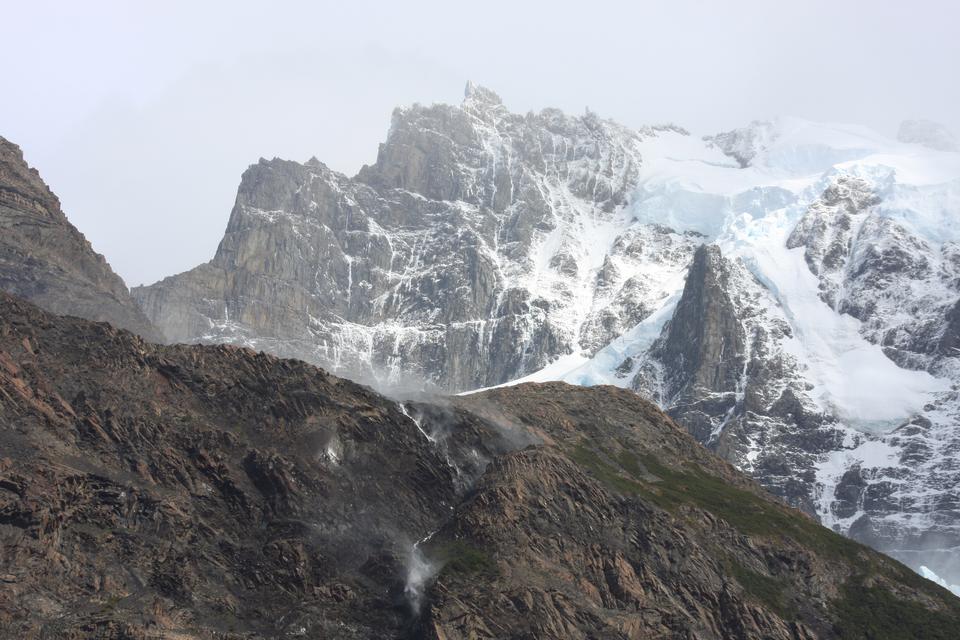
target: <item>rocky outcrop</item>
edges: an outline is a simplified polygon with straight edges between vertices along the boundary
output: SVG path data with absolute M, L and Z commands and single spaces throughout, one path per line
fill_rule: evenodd
M 159 335 L 130 296 L 126 286 L 84 237 L 68 220 L 61 210 L 59 201 L 35 170 L 26 165 L 20 148 L 0 136 L 0 289 L 24 297 L 53 312 L 74 315 L 97 321 L 105 321 L 138 333 L 150 339 L 159 339 Z
M 696 253 L 688 273 L 683 293 L 665 334 L 664 340 L 651 351 L 654 357 L 671 364 L 668 374 L 663 377 L 664 400 L 669 406 L 688 405 L 706 395 L 734 393 L 744 366 L 746 335 L 731 298 L 730 268 L 716 245 L 702 245 Z M 695 437 L 706 440 L 709 434 L 694 432 Z
M 422 428 L 397 403 L 298 361 L 286 361 L 234 347 L 159 347 L 108 325 L 49 315 L 24 302 L 0 293 L 0 547 L 0 636 L 24 638 L 155 638 L 251 638 L 330 634 L 343 638 L 393 637 L 410 618 L 404 593 L 405 567 L 411 545 L 445 518 L 461 494 L 457 475 L 511 448 L 493 427 L 456 410 L 423 411 Z M 449 428 L 452 435 L 443 449 L 431 445 L 423 433 L 437 425 Z
M 819 279 L 820 297 L 839 313 L 848 314 L 863 322 L 863 332 L 872 341 L 884 344 L 896 360 L 895 349 L 920 353 L 933 353 L 936 338 L 931 333 L 943 329 L 943 317 L 951 300 L 960 290 L 956 286 L 958 273 L 955 261 L 956 248 L 949 242 L 939 251 L 900 223 L 883 214 L 877 182 L 839 173 L 829 184 L 818 199 L 812 203 L 789 236 L 786 246 L 791 249 L 802 248 L 808 268 Z M 910 317 L 905 326 L 889 326 L 889 320 L 905 312 Z M 935 317 L 919 319 L 917 315 L 931 313 Z
M 809 268 L 819 279 L 822 298 L 835 309 L 846 311 L 846 301 L 838 297 L 844 283 L 844 270 L 850 257 L 854 237 L 858 232 L 869 210 L 880 203 L 880 198 L 874 193 L 872 184 L 864 179 L 845 175 L 841 175 L 828 186 L 819 199 L 809 207 L 788 238 L 786 245 L 788 249 L 803 248 L 805 260 Z
M 706 136 L 702 139 L 709 145 L 717 148 L 724 154 L 735 160 L 741 168 L 747 168 L 759 154 L 765 150 L 767 145 L 775 135 L 773 123 L 764 121 L 754 121 L 749 126 L 710 136 Z
M 901 422 L 871 431 L 846 430 L 842 444 L 818 469 L 820 512 L 824 522 L 915 565 L 936 565 L 952 577 L 960 574 L 954 550 L 960 543 L 960 511 L 957 506 L 960 475 L 953 462 L 960 448 L 957 418 L 960 413 L 955 385 L 960 375 L 954 341 L 960 278 L 957 243 L 923 236 L 914 227 L 891 216 L 880 193 L 890 190 L 887 175 L 857 177 L 839 174 L 806 212 L 791 234 L 787 246 L 804 250 L 808 268 L 819 279 L 821 299 L 839 312 L 857 318 L 861 335 L 883 348 L 885 354 L 904 368 L 926 371 L 953 385 Z
M 651 348 L 635 361 L 623 364 L 625 370 L 636 371 L 630 386 L 642 395 L 654 400 L 701 442 L 738 467 L 749 472 L 769 490 L 810 514 L 816 514 L 814 466 L 819 457 L 833 450 L 841 436 L 834 419 L 823 413 L 809 397 L 801 366 L 786 344 L 792 337 L 792 328 L 768 290 L 753 277 L 741 260 L 725 258 L 717 245 L 703 245 L 697 250 L 676 310 Z
M 474 396 L 401 404 L 305 364 L 227 346 L 157 346 L 108 325 L 50 315 L 27 303 L 0 293 L 0 631 L 15 638 L 212 638 L 236 640 L 281 637 L 383 638 L 554 637 L 847 638 L 877 631 L 946 639 L 960 621 L 960 600 L 896 562 L 832 533 L 777 501 L 704 449 L 657 408 L 628 391 L 552 384 L 519 386 Z
M 462 104 L 397 108 L 376 162 L 351 179 L 316 162 L 262 161 L 245 171 L 225 235 L 212 262 L 133 292 L 150 318 L 175 342 L 232 342 L 310 361 L 354 378 L 389 384 L 418 378 L 445 390 L 461 390 L 498 384 L 535 371 L 562 355 L 594 352 L 647 315 L 666 297 L 665 284 L 684 270 L 697 239 L 658 225 L 633 225 L 623 207 L 636 183 L 641 162 L 638 146 L 645 136 L 656 137 L 667 129 L 636 132 L 591 114 L 573 118 L 553 109 L 525 115 L 511 114 L 492 91 L 471 85 Z

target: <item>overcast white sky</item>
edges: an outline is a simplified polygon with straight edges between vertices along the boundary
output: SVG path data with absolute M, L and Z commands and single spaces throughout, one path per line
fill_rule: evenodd
M 419 2 L 168 1 L 164 2 L 0 0 L 3 27 L 0 39 L 0 134 L 17 143 L 62 200 L 65 212 L 132 287 L 184 270 L 211 258 L 227 221 L 242 170 L 262 156 L 304 160 L 314 155 L 332 167 L 351 174 L 374 158 L 395 104 L 459 102 L 467 78 L 492 87 L 515 112 L 554 106 L 579 114 L 586 107 L 632 126 L 671 120 L 703 134 L 782 114 L 869 125 L 892 136 L 902 118 L 930 117 L 960 131 L 960 48 L 958 4 L 950 0 L 716 1 L 529 2 L 492 0 Z

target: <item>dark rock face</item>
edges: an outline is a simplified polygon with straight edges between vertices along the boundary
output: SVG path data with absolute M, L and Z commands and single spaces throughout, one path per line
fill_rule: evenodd
M 834 534 L 778 502 L 700 446 L 658 409 L 629 392 L 608 387 L 578 388 L 562 384 L 524 385 L 435 404 L 400 404 L 305 364 L 233 347 L 160 347 L 107 325 L 50 315 L 21 300 L 0 293 L 0 629 L 7 638 L 215 638 L 232 640 L 283 637 L 387 638 L 584 638 L 843 638 L 868 635 L 878 614 L 886 631 L 926 638 L 947 638 L 960 622 L 960 601 L 890 559 Z
M 20 148 L 0 136 L 0 289 L 24 297 L 53 312 L 74 315 L 97 321 L 105 321 L 138 333 L 150 339 L 159 339 L 159 335 L 130 296 L 125 284 L 111 269 L 102 256 L 94 252 L 88 241 L 67 219 L 60 208 L 60 203 L 36 171 L 25 163 Z
M 755 487 L 737 482 L 735 472 L 672 428 L 661 413 L 622 390 L 605 387 L 573 390 L 560 384 L 510 386 L 459 401 L 478 414 L 527 426 L 554 445 L 512 452 L 493 461 L 470 497 L 430 541 L 424 552 L 447 560 L 431 590 L 422 625 L 427 638 L 515 637 L 710 638 L 827 638 L 865 632 L 845 615 L 835 619 L 830 610 L 854 584 L 868 584 L 842 557 L 859 546 L 799 520 L 782 521 L 778 505 L 764 497 L 762 507 L 754 502 Z M 687 474 L 693 461 L 712 478 L 726 478 L 723 489 Z M 801 550 L 808 543 L 818 548 L 813 555 Z M 689 461 L 676 468 L 666 461 L 679 459 Z M 492 592 L 481 585 L 489 580 L 497 586 Z
M 946 326 L 937 343 L 937 351 L 943 355 L 952 356 L 960 355 L 960 299 L 956 304 L 948 310 L 945 316 Z
M 665 390 L 672 406 L 685 405 L 700 399 L 703 394 L 734 393 L 744 367 L 746 335 L 730 296 L 730 273 L 718 247 L 714 245 L 702 245 L 696 252 L 688 274 L 683 293 L 664 339 L 652 353 L 663 362 L 671 362 L 670 373 L 664 377 Z M 706 440 L 709 434 L 695 434 L 696 438 Z
M 245 172 L 225 236 L 212 262 L 132 292 L 150 317 L 173 342 L 232 342 L 310 361 L 355 378 L 389 383 L 416 378 L 450 391 L 495 385 L 537 370 L 562 355 L 578 352 L 592 353 L 650 313 L 665 295 L 662 274 L 682 271 L 697 244 L 693 238 L 656 225 L 629 226 L 621 209 L 638 176 L 641 158 L 637 147 L 644 136 L 659 136 L 659 130 L 633 131 L 591 114 L 573 118 L 551 109 L 525 115 L 511 114 L 492 91 L 470 85 L 462 105 L 398 108 L 375 164 L 365 167 L 352 179 L 315 162 L 262 161 Z
M 831 418 L 822 414 L 808 395 L 800 365 L 784 346 L 792 331 L 766 287 L 757 282 L 741 261 L 726 259 L 716 245 L 703 245 L 697 250 L 674 315 L 638 365 L 631 386 L 641 394 L 656 401 L 698 440 L 742 470 L 746 470 L 772 492 L 811 514 L 816 513 L 814 466 L 819 456 L 833 450 L 842 436 Z
M 363 638 L 390 636 L 405 625 L 404 564 L 411 544 L 437 525 L 459 499 L 458 472 L 509 448 L 490 426 L 455 409 L 443 413 L 444 426 L 455 434 L 444 449 L 432 446 L 396 403 L 297 361 L 285 361 L 234 347 L 158 347 L 111 326 L 46 315 L 28 304 L 4 295 L 0 307 L 0 437 L 4 456 L 0 466 L 0 538 L 4 587 L 0 592 L 0 628 L 12 637 L 155 637 L 159 634 L 187 637 L 273 637 L 301 633 Z M 442 416 L 436 411 L 423 421 L 425 430 Z

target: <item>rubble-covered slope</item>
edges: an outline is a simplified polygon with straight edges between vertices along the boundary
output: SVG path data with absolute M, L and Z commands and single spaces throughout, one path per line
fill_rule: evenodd
M 227 346 L 157 346 L 108 325 L 50 315 L 25 302 L 0 293 L 0 546 L 0 631 L 20 638 L 214 638 L 239 640 L 270 637 L 553 638 L 773 638 L 948 637 L 960 622 L 960 600 L 902 565 L 840 536 L 784 505 L 703 448 L 654 406 L 630 392 L 611 387 L 577 388 L 562 384 L 524 385 L 446 402 L 400 404 L 303 363 Z

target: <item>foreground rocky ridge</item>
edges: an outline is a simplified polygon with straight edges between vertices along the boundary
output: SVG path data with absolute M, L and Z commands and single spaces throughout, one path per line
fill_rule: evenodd
M 130 296 L 127 287 L 84 237 L 67 219 L 61 210 L 59 201 L 33 168 L 28 167 L 19 148 L 0 136 L 0 289 L 22 296 L 53 312 L 74 315 L 98 321 L 107 321 L 155 340 L 160 339 L 160 335 Z
M 0 629 L 17 637 L 198 638 L 334 637 L 495 638 L 511 637 L 708 638 L 857 638 L 869 632 L 946 638 L 960 622 L 960 600 L 896 562 L 830 532 L 775 500 L 699 445 L 651 404 L 615 387 L 576 388 L 560 383 L 518 386 L 445 402 L 400 404 L 305 364 L 231 347 L 161 347 L 105 324 L 50 315 L 25 302 L 0 293 L 0 545 Z
M 425 443 L 422 433 L 396 403 L 310 366 L 231 347 L 159 347 L 109 325 L 47 315 L 31 305 L 3 294 L 0 309 L 0 397 L 3 450 L 0 517 L 4 551 L 0 628 L 19 637 L 157 637 L 161 632 L 189 637 L 270 637 L 308 627 L 313 634 L 335 634 L 339 637 L 384 637 L 404 625 L 403 562 L 411 544 L 450 512 L 461 489 L 447 456 L 461 456 L 460 473 L 476 469 L 473 455 L 491 457 L 499 444 L 495 431 L 478 440 L 479 431 L 490 428 L 469 416 L 449 414 L 457 428 L 457 444 L 442 451 Z

